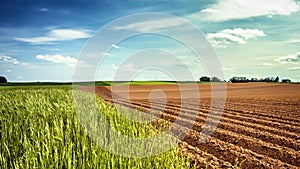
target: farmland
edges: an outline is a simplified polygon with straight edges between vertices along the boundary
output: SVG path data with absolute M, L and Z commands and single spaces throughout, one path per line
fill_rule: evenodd
M 182 143 L 184 152 L 192 157 L 191 161 L 200 168 L 211 167 L 229 167 L 232 165 L 240 165 L 244 168 L 300 168 L 300 162 L 300 89 L 298 84 L 260 83 L 247 83 L 243 84 L 227 84 L 227 94 L 225 107 L 219 124 L 215 131 L 205 143 L 198 143 L 201 128 L 209 114 L 211 99 L 210 84 L 199 84 L 200 99 L 191 98 L 183 101 L 180 97 L 180 92 L 199 92 L 197 91 L 180 91 L 177 85 L 169 85 L 165 84 L 159 85 L 135 86 L 100 86 L 95 88 L 96 93 L 109 102 L 143 110 L 154 109 L 157 113 L 157 117 L 162 117 L 172 123 L 176 120 L 184 121 L 186 123 L 194 123 L 194 127 L 184 139 Z M 164 92 L 167 101 L 165 106 L 159 97 L 149 99 L 150 92 L 158 89 Z M 177 116 L 183 110 L 188 113 L 186 116 L 182 117 Z M 190 120 L 193 113 L 197 114 L 196 122 Z M 129 99 L 125 100 L 126 94 L 126 88 L 129 88 Z M 180 103 L 184 101 L 188 102 L 188 106 L 182 107 Z M 82 90 L 90 91 L 90 87 L 83 87 Z
M 199 91 L 186 90 L 182 92 L 177 84 L 165 83 L 135 82 L 130 86 L 126 83 L 109 86 L 110 82 L 98 82 L 95 91 L 98 96 L 96 100 L 101 113 L 114 129 L 125 135 L 140 138 L 152 136 L 167 129 L 176 120 L 193 126 L 188 134 L 177 147 L 171 150 L 156 156 L 144 158 L 133 158 L 119 156 L 103 149 L 90 138 L 86 130 L 80 123 L 74 107 L 71 86 L 58 84 L 10 85 L 0 87 L 0 168 L 191 168 L 195 166 L 199 168 L 228 168 L 242 166 L 242 168 L 300 168 L 300 97 L 299 84 L 259 83 L 227 84 L 227 91 L 225 107 L 220 122 L 212 121 L 210 125 L 217 125 L 216 129 L 209 139 L 202 143 L 198 141 L 202 127 L 208 117 L 211 101 L 211 87 L 209 83 L 197 84 Z M 159 118 L 153 123 L 146 124 L 134 122 L 123 117 L 117 110 L 114 104 L 129 107 L 122 109 L 131 113 L 135 112 L 129 108 L 141 110 L 147 114 L 151 108 L 152 115 Z M 192 98 L 181 99 L 181 92 L 191 93 L 200 92 L 200 98 Z M 85 85 L 80 88 L 83 92 L 83 99 L 87 96 L 93 96 L 88 93 L 93 91 L 91 86 Z M 192 114 L 197 114 L 196 121 L 192 121 Z M 129 88 L 129 100 L 125 100 L 127 92 Z M 102 127 L 97 124 L 91 124 L 93 128 Z M 181 111 L 185 112 L 185 116 L 178 116 Z M 152 91 L 164 92 L 156 95 Z M 187 90 L 190 84 L 183 84 Z M 178 126 L 179 131 L 185 126 Z M 219 114 L 211 114 L 215 117 Z
M 95 144 L 88 135 L 86 129 L 81 126 L 74 108 L 71 86 L 65 85 L 56 85 L 51 84 L 43 86 L 37 85 L 32 86 L 28 85 L 24 86 L 0 86 L 0 169 L 17 168 L 36 168 L 40 169 L 45 168 L 189 168 L 193 166 L 190 163 L 189 157 L 181 153 L 179 145 L 172 149 L 159 155 L 146 158 L 133 158 L 123 157 L 102 149 L 99 145 Z M 155 134 L 158 131 L 162 131 L 167 121 L 159 121 L 155 124 L 143 125 L 129 121 L 119 115 L 114 106 L 105 102 L 100 98 L 96 99 L 101 114 L 112 126 L 116 130 L 121 132 L 126 135 L 140 138 Z M 94 128 L 101 127 L 97 123 L 90 126 Z M 83 97 L 90 95 L 87 93 L 83 93 Z

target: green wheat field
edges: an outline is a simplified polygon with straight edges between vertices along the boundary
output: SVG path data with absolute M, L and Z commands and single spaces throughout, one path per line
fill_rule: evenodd
M 129 158 L 116 155 L 105 150 L 91 140 L 86 131 L 80 124 L 74 108 L 71 86 L 66 85 L 64 86 L 41 86 L 27 87 L 0 86 L 0 169 L 16 168 L 29 169 L 35 168 L 40 169 L 47 168 L 62 168 L 66 169 L 73 168 L 170 168 L 189 168 L 193 167 L 190 163 L 190 158 L 181 152 L 179 145 L 171 150 L 155 156 L 146 158 Z M 146 125 L 131 121 L 121 116 L 113 105 L 104 102 L 100 97 L 96 99 L 103 117 L 110 122 L 111 127 L 123 134 L 136 137 L 148 137 L 166 128 L 165 122 L 151 123 Z

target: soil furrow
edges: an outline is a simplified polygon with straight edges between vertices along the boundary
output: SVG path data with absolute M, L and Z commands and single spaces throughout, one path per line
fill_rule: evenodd
M 284 119 L 283 117 L 279 117 L 277 116 L 272 118 L 268 117 L 263 117 L 266 115 L 262 115 L 265 113 L 255 113 L 242 110 L 244 111 L 242 111 L 238 109 L 229 109 L 227 108 L 223 109 L 227 111 L 228 112 L 224 115 L 234 117 L 247 118 L 254 119 L 258 121 L 262 121 L 263 124 L 270 123 L 271 123 L 278 126 L 278 125 L 281 126 L 283 125 L 285 127 L 284 130 L 287 130 L 291 128 L 296 128 L 296 130 L 299 130 L 300 125 L 300 121 L 299 119 L 299 123 L 297 119 L 290 119 L 292 118 Z M 173 102 L 169 102 L 168 105 L 172 106 L 175 108 L 180 108 L 181 106 L 182 105 Z M 197 108 L 193 108 L 193 105 L 189 103 L 190 107 L 185 107 L 186 109 L 197 110 L 199 110 Z M 201 104 L 200 108 L 205 109 L 210 109 L 210 106 L 202 105 Z M 153 103 L 160 104 L 159 102 L 151 101 L 152 105 Z M 200 106 L 198 105 L 194 105 L 195 106 Z M 291 122 L 291 121 L 295 121 L 296 122 Z M 145 104 L 145 101 L 141 101 L 144 102 Z M 254 116 L 254 117 L 252 116 L 253 114 Z M 239 114 L 241 115 L 236 115 Z
M 187 142 L 186 141 L 182 141 L 180 144 L 187 148 L 183 149 L 183 151 L 192 157 L 192 164 L 195 164 L 197 168 L 210 168 L 208 167 L 217 168 L 232 168 L 232 164 L 227 161 L 226 161 L 219 159 L 215 156 L 205 151 L 200 150 L 199 148 L 191 145 Z
M 229 118 L 225 115 L 227 115 L 227 111 L 224 113 L 223 113 L 221 121 L 222 121 L 221 125 L 222 124 L 229 126 L 232 124 L 239 125 L 243 125 L 241 126 L 245 127 L 245 131 L 250 130 L 255 130 L 252 128 L 259 128 L 259 131 L 266 132 L 274 135 L 273 139 L 278 140 L 277 144 L 278 143 L 286 142 L 289 143 L 288 139 L 289 140 L 296 140 L 293 142 L 297 142 L 297 140 L 300 140 L 300 135 L 297 133 L 292 133 L 285 130 L 280 130 L 279 132 L 277 128 L 273 128 L 266 126 L 247 122 L 247 119 L 242 121 L 240 120 L 236 120 L 232 118 Z M 205 115 L 201 114 L 198 114 L 198 116 L 203 116 L 202 121 L 198 121 L 198 122 L 202 122 L 206 120 L 207 115 L 209 112 L 209 111 L 205 109 L 201 109 L 200 108 L 201 112 L 207 113 Z M 180 109 L 177 107 L 173 107 L 170 105 L 169 105 L 165 107 L 171 110 L 174 109 L 174 110 L 179 111 Z M 185 108 L 182 107 L 181 110 L 184 110 L 188 111 L 189 109 Z M 154 105 L 158 108 L 161 107 L 159 104 Z M 137 102 L 133 103 L 138 105 L 142 103 L 136 103 Z M 156 109 L 162 111 L 164 111 L 161 109 Z M 291 143 L 292 146 L 295 143 Z M 300 129 L 296 130 L 299 131 L 300 131 Z M 192 111 L 194 109 L 190 109 Z M 271 130 L 266 130 L 269 129 L 270 129 L 271 128 Z M 143 105 L 146 106 L 147 108 L 147 105 Z M 277 139 L 280 138 L 280 140 Z M 247 124 L 249 125 L 244 125 Z M 288 140 L 283 140 L 286 139 Z M 275 129 L 275 133 L 274 131 Z
M 258 116 L 253 117 L 248 114 L 252 114 L 251 112 L 247 112 L 239 110 L 233 109 L 229 109 L 225 108 L 226 113 L 225 113 L 222 115 L 231 119 L 236 119 L 240 121 L 248 121 L 249 119 L 253 121 L 252 122 L 257 124 L 261 124 L 265 126 L 268 125 L 266 126 L 273 125 L 271 126 L 278 129 L 279 128 L 286 131 L 297 132 L 300 130 L 300 122 L 296 124 L 297 123 L 286 122 L 291 119 L 281 120 L 277 121 L 277 119 L 269 119 L 271 118 L 266 119 L 262 117 Z M 193 108 L 193 106 L 187 107 L 183 107 L 179 104 L 174 103 L 171 103 L 170 102 L 166 105 L 171 107 L 171 106 L 175 109 L 187 109 L 197 111 L 201 110 L 204 111 L 208 110 L 211 108 L 209 106 L 205 106 L 201 105 L 200 108 Z M 160 103 L 159 102 L 151 101 L 151 104 L 160 105 Z M 136 101 L 140 103 L 142 102 L 145 103 L 148 103 L 144 101 Z
M 297 169 L 296 168 L 298 167 L 281 161 L 277 159 L 271 158 L 267 156 L 251 151 L 253 150 L 246 149 L 237 145 L 212 137 L 204 143 L 200 144 L 197 143 L 199 137 L 195 136 L 189 136 L 184 140 L 193 146 L 198 148 L 203 151 L 205 151 L 215 156 L 219 159 L 223 160 L 228 161 L 233 164 L 236 158 L 240 161 L 245 160 L 245 162 L 243 166 L 243 168 L 247 168 L 251 169 L 256 168 L 293 168 Z
M 150 115 L 170 121 L 170 129 L 176 135 L 183 134 L 190 131 L 183 140 L 181 144 L 185 146 L 184 150 L 191 155 L 193 163 L 202 168 L 233 168 L 230 165 L 238 161 L 246 160 L 241 168 L 300 168 L 300 94 L 299 85 L 289 84 L 253 83 L 235 84 L 227 83 L 225 109 L 221 111 L 218 105 L 223 99 L 211 100 L 211 84 L 199 84 L 199 91 L 192 91 L 189 84 L 183 84 L 184 88 L 179 88 L 178 85 L 155 85 L 108 87 L 96 87 L 96 92 L 107 101 L 120 104 L 135 109 L 141 110 Z M 217 127 L 206 142 L 199 142 L 200 136 L 204 136 L 203 129 L 213 129 L 217 124 Z M 200 92 L 200 98 L 193 98 L 193 92 Z M 164 95 L 156 95 L 156 89 L 160 90 Z M 182 98 L 181 93 L 185 91 L 185 96 L 192 96 Z M 211 102 L 217 103 L 211 110 Z M 85 91 L 94 92 L 86 86 Z
M 260 140 L 254 137 L 250 137 L 245 135 L 241 133 L 238 134 L 229 130 L 221 129 L 222 128 L 217 128 L 212 136 L 212 137 L 220 139 L 225 141 L 242 147 L 263 155 L 268 156 L 271 158 L 277 159 L 289 164 L 294 165 L 300 164 L 300 155 L 293 149 L 288 148 L 284 147 L 281 147 L 278 145 Z M 171 111 L 165 110 L 164 116 L 166 114 L 169 121 L 174 122 L 175 120 L 180 121 L 183 123 L 190 123 L 190 119 L 179 119 L 175 114 L 174 116 L 174 111 Z M 201 132 L 201 124 L 200 126 L 198 122 L 194 127 L 193 129 L 199 132 Z M 212 125 L 216 125 L 214 124 L 209 124 Z M 142 105 L 138 105 L 136 106 L 140 106 Z
M 258 101 L 251 105 L 251 103 L 247 103 L 247 106 L 241 105 L 237 106 L 233 106 L 233 104 L 237 104 L 232 102 L 234 101 L 227 101 L 227 103 L 224 110 L 235 111 L 241 111 L 238 113 L 241 113 L 246 116 L 252 117 L 253 114 L 256 118 L 264 118 L 272 120 L 277 120 L 273 122 L 281 122 L 289 124 L 295 126 L 300 126 L 300 119 L 296 118 L 291 118 L 280 115 L 275 114 L 271 114 L 270 111 L 273 112 L 278 112 L 278 106 L 272 110 L 270 109 L 266 109 L 269 111 L 262 111 L 262 109 L 260 108 L 258 112 L 257 109 L 253 108 L 250 109 L 246 107 L 255 107 L 253 106 L 256 105 L 260 105 L 260 107 L 261 107 L 261 103 L 258 102 Z M 201 102 L 201 107 L 204 106 L 205 108 L 209 108 L 210 102 Z M 298 108 L 297 107 L 293 107 L 294 110 L 298 112 L 300 111 L 300 105 L 299 103 Z M 192 108 L 195 104 L 192 103 L 194 102 L 190 102 L 190 104 Z M 240 110 L 242 109 L 243 111 Z M 296 110 L 298 110 L 299 108 L 299 111 Z

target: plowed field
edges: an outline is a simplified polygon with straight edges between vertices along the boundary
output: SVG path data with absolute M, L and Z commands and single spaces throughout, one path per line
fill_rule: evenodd
M 128 93 L 125 89 L 127 86 L 110 87 L 112 86 L 95 87 L 96 93 L 107 101 L 144 110 L 152 109 L 156 111 L 158 116 L 163 117 L 172 122 L 178 120 L 188 123 L 193 123 L 193 127 L 189 134 L 185 137 L 182 143 L 185 147 L 185 151 L 193 157 L 193 161 L 200 168 L 208 166 L 218 168 L 226 168 L 237 162 L 244 161 L 242 168 L 300 168 L 300 84 L 280 84 L 258 83 L 245 83 L 243 84 L 227 84 L 227 96 L 223 114 L 219 123 L 212 121 L 210 125 L 217 125 L 216 129 L 209 139 L 204 143 L 199 143 L 198 139 L 202 126 L 206 120 L 210 109 L 211 97 L 210 84 L 198 84 L 199 91 L 188 90 L 190 84 L 185 84 L 185 91 L 180 91 L 178 85 L 153 85 L 129 86 L 129 93 L 129 99 L 124 99 Z M 200 92 L 200 98 L 189 98 L 182 100 L 179 92 Z M 192 115 L 196 113 L 197 117 L 196 122 L 191 120 Z M 178 116 L 181 110 L 187 113 L 183 116 Z M 182 102 L 186 103 L 182 106 Z

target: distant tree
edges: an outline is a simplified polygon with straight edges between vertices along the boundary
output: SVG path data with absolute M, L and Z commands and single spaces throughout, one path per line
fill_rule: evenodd
M 256 78 L 251 78 L 250 82 L 257 82 L 260 81 Z
M 282 83 L 291 83 L 291 80 L 289 79 L 282 79 Z
M 270 82 L 271 80 L 272 79 L 268 77 L 264 79 L 264 82 Z
M 234 77 L 229 80 L 233 83 L 241 83 L 248 82 L 248 79 L 245 77 Z
M 212 77 L 211 80 L 211 82 L 221 82 L 221 80 L 217 77 Z
M 0 76 L 0 83 L 7 83 L 7 79 L 3 76 Z
M 200 78 L 200 82 L 210 82 L 210 77 L 204 76 Z
M 279 82 L 279 77 L 277 76 L 274 81 L 275 82 L 279 83 L 277 82 Z

